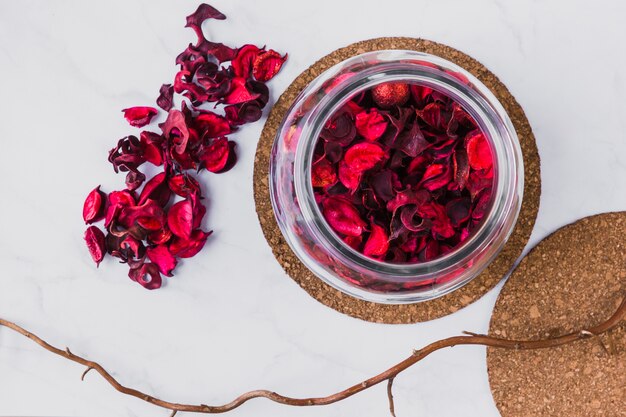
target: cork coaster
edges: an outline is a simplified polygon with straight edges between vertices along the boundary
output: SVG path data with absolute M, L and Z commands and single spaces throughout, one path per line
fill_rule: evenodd
M 263 129 L 256 153 L 254 175 L 254 193 L 259 220 L 265 236 L 277 260 L 295 281 L 316 300 L 342 313 L 367 321 L 386 323 L 412 323 L 430 320 L 450 314 L 478 299 L 496 285 L 510 270 L 522 252 L 531 234 L 538 209 L 540 193 L 540 162 L 532 130 L 521 107 L 497 77 L 475 59 L 450 47 L 427 40 L 408 38 L 377 38 L 356 43 L 337 50 L 321 59 L 297 77 L 282 95 L 274 106 Z M 281 234 L 275 219 L 270 200 L 268 179 L 270 152 L 280 123 L 296 97 L 309 83 L 327 69 L 350 57 L 372 51 L 390 49 L 415 50 L 439 56 L 460 65 L 479 79 L 496 95 L 511 119 L 519 137 L 524 159 L 525 174 L 524 197 L 518 222 L 508 242 L 500 254 L 484 272 L 462 288 L 435 300 L 410 305 L 384 305 L 355 299 L 346 295 L 324 283 L 305 267 L 291 250 Z
M 613 314 L 626 293 L 626 211 L 592 216 L 562 228 L 541 242 L 517 267 L 505 285 L 497 301 L 491 321 L 490 334 L 513 339 L 529 339 L 560 335 L 599 324 Z M 621 326 L 602 336 L 551 349 L 531 351 L 514 351 L 488 348 L 488 372 L 494 399 L 503 417 L 605 416 L 610 417 L 626 416 L 626 321 Z

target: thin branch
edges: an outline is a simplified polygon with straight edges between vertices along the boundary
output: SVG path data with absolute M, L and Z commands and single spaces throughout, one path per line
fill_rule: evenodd
M 388 379 L 387 392 L 390 413 L 392 417 L 396 417 L 395 413 L 395 409 L 393 395 L 392 389 L 394 380 L 394 377 L 392 377 Z
M 99 364 L 74 354 L 68 350 L 63 350 L 51 345 L 34 334 L 7 320 L 0 319 L 0 326 L 5 326 L 26 337 L 50 352 L 92 369 L 99 373 L 112 387 L 123 394 L 135 397 L 160 407 L 174 411 L 205 413 L 222 413 L 230 411 L 255 398 L 265 398 L 278 403 L 293 406 L 318 406 L 331 404 L 345 399 L 363 391 L 384 381 L 388 381 L 434 352 L 441 349 L 461 345 L 482 345 L 495 348 L 522 350 L 542 349 L 556 347 L 592 337 L 602 334 L 618 326 L 626 315 L 626 298 L 624 298 L 618 308 L 612 316 L 602 323 L 596 326 L 576 331 L 565 335 L 539 340 L 512 340 L 482 335 L 474 335 L 456 336 L 440 340 L 414 351 L 412 355 L 379 374 L 343 390 L 324 397 L 296 398 L 285 396 L 269 390 L 257 390 L 246 392 L 228 403 L 222 405 L 186 404 L 171 402 L 159 399 L 135 389 L 124 386 Z
M 86 375 L 89 371 L 95 369 L 92 367 L 88 367 L 83 373 L 81 376 L 81 381 L 84 381 L 84 379 Z

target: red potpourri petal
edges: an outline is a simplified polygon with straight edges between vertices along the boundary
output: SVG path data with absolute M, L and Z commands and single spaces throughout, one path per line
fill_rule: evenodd
M 100 190 L 100 186 L 98 186 L 89 193 L 84 203 L 83 210 L 83 218 L 86 224 L 91 224 L 95 222 L 99 221 L 103 219 L 105 215 L 105 209 L 107 201 L 107 196 Z
M 363 254 L 370 257 L 379 257 L 383 256 L 387 253 L 389 246 L 389 238 L 385 228 L 382 227 L 372 222 L 371 221 L 370 228 L 370 234 L 366 242 L 363 250 Z
M 142 106 L 134 107 L 123 109 L 124 116 L 131 126 L 140 128 L 150 123 L 151 119 L 157 114 L 157 110 L 152 107 Z
M 160 89 L 159 96 L 156 101 L 157 105 L 162 109 L 167 112 L 169 112 L 173 106 L 173 101 L 174 87 L 170 84 L 163 84 Z
M 469 164 L 473 169 L 478 170 L 487 169 L 491 168 L 493 161 L 491 150 L 487 141 L 482 132 L 478 131 L 473 131 L 466 138 L 466 145 Z
M 363 111 L 357 114 L 355 119 L 356 127 L 358 134 L 362 136 L 369 141 L 374 141 L 381 137 L 387 127 L 388 123 L 384 117 L 375 109 L 371 109 L 370 111 Z
M 350 147 L 345 153 L 344 160 L 348 167 L 358 172 L 362 172 L 371 169 L 385 158 L 385 152 L 380 145 L 374 143 L 362 142 Z
M 160 288 L 162 284 L 162 279 L 159 273 L 159 269 L 157 265 L 153 263 L 145 263 L 135 268 L 131 268 L 129 271 L 129 277 L 134 281 L 138 283 L 147 289 L 152 290 Z
M 252 72 L 255 79 L 264 82 L 271 80 L 280 70 L 287 58 L 287 55 L 282 56 L 277 52 L 273 50 L 267 51 L 260 51 L 254 59 Z
M 314 163 L 312 167 L 312 181 L 313 187 L 328 187 L 334 185 L 338 179 L 336 171 L 334 166 L 329 161 L 324 158 Z
M 105 237 L 103 232 L 96 226 L 91 226 L 87 228 L 84 237 L 85 241 L 91 256 L 93 260 L 98 266 L 103 259 L 106 253 L 105 244 Z
M 175 203 L 169 210 L 167 218 L 167 223 L 169 228 L 173 234 L 183 239 L 189 239 L 191 235 L 193 223 L 193 209 L 190 201 L 185 200 Z
M 146 251 L 146 254 L 152 263 L 156 264 L 158 267 L 160 272 L 165 275 L 171 277 L 173 269 L 177 266 L 177 261 L 174 256 L 170 252 L 168 246 L 164 244 L 161 244 L 153 247 L 149 247 Z
M 325 218 L 333 230 L 344 235 L 351 236 L 360 236 L 363 232 L 367 224 L 361 217 L 355 206 L 345 199 L 338 197 L 329 197 L 322 201 L 322 210 Z

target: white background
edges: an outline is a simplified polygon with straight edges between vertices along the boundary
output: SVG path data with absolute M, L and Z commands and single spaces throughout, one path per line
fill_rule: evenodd
M 198 3 L 187 0 L 48 1 L 0 1 L 0 316 L 27 327 L 53 343 L 101 362 L 123 383 L 172 401 L 214 404 L 229 401 L 244 390 L 264 388 L 295 396 L 325 395 L 369 377 L 408 355 L 412 349 L 465 330 L 485 332 L 498 289 L 452 316 L 422 324 L 397 326 L 371 324 L 344 316 L 316 302 L 287 277 L 274 259 L 257 222 L 252 193 L 253 158 L 262 122 L 246 127 L 233 136 L 239 146 L 240 161 L 229 174 L 200 176 L 210 203 L 207 223 L 215 232 L 200 255 L 182 263 L 163 289 L 150 293 L 128 279 L 126 267 L 109 258 L 96 270 L 83 243 L 82 203 L 87 193 L 100 183 L 106 192 L 123 187 L 123 175 L 115 175 L 105 156 L 119 138 L 135 131 L 123 120 L 120 109 L 135 105 L 153 105 L 160 84 L 174 80 L 174 58 L 195 36 L 183 23 Z M 379 36 L 418 36 L 446 43 L 475 57 L 499 76 L 523 106 L 534 130 L 542 161 L 542 196 L 539 217 L 529 247 L 560 226 L 590 214 L 626 209 L 626 48 L 625 3 L 618 0 L 593 3 L 586 1 L 387 1 L 359 0 L 271 1 L 215 0 L 213 4 L 230 18 L 203 26 L 209 37 L 237 47 L 249 41 L 289 53 L 288 65 L 270 85 L 274 101 L 296 76 L 323 55 L 352 42 Z M 169 413 L 117 393 L 93 372 L 81 383 L 83 368 L 56 357 L 2 327 L 0 331 L 0 415 L 165 416 Z M 398 416 L 498 416 L 488 385 L 484 348 L 459 347 L 437 353 L 400 376 L 395 383 Z M 257 399 L 233 412 L 232 416 L 387 416 L 385 386 L 378 386 L 341 403 L 323 408 L 294 409 Z

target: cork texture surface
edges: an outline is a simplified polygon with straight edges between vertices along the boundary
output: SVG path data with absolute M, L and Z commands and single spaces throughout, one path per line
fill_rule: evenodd
M 535 339 L 561 335 L 596 325 L 607 319 L 617 308 L 626 293 L 626 212 L 595 215 L 564 227 L 545 239 L 525 257 L 509 278 L 498 298 L 491 320 L 490 335 L 515 339 Z M 572 417 L 595 416 L 620 417 L 626 416 L 626 321 L 621 326 L 603 335 L 560 347 L 533 351 L 508 351 L 488 348 L 488 372 L 494 399 L 503 417 L 552 417 L 563 416 Z

